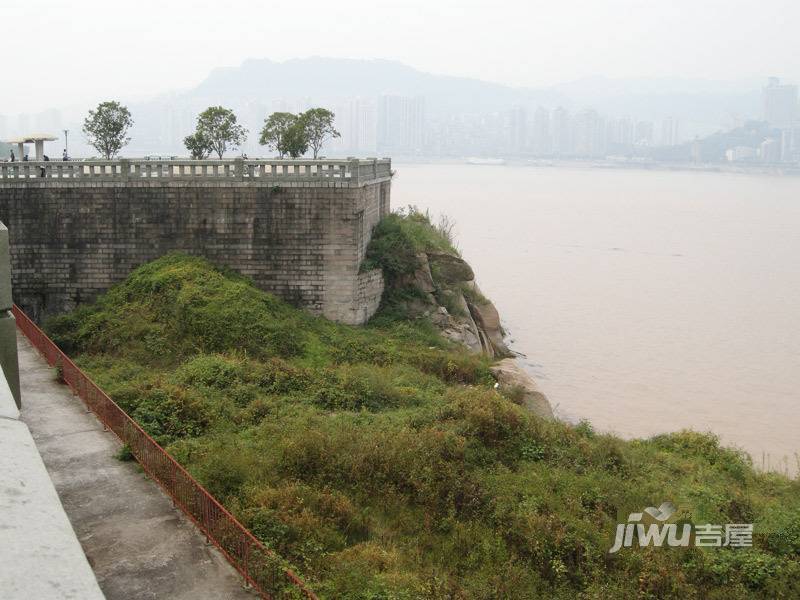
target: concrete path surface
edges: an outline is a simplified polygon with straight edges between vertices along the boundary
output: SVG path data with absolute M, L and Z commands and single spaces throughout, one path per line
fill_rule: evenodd
M 156 483 L 146 478 L 133 462 L 121 462 L 114 457 L 120 446 L 114 434 L 103 431 L 102 426 L 68 387 L 56 381 L 54 372 L 24 337 L 20 335 L 18 344 L 23 408 L 21 412 L 22 419 L 28 426 L 66 512 L 107 600 L 219 600 L 255 599 L 257 595 L 242 588 L 242 579 L 214 547 L 206 544 L 204 536 L 172 503 Z

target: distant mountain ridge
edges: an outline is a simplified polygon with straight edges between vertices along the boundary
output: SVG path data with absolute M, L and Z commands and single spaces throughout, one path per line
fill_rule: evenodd
M 435 111 L 481 112 L 507 109 L 518 105 L 543 104 L 556 104 L 567 100 L 554 91 L 512 87 L 469 78 L 426 73 L 398 62 L 386 60 L 365 60 L 314 57 L 277 62 L 267 59 L 248 59 L 241 66 L 216 69 L 198 86 L 183 95 L 187 98 L 223 98 L 234 97 L 240 102 L 244 100 L 261 100 L 278 97 L 287 98 L 310 98 L 315 101 L 357 97 L 372 98 L 384 94 L 425 97 L 431 109 Z
M 266 115 L 275 110 L 301 110 L 310 105 L 326 106 L 336 111 L 345 110 L 351 100 L 358 98 L 374 104 L 380 95 L 424 96 L 424 118 L 433 135 L 437 135 L 435 125 L 469 116 L 473 124 L 486 118 L 487 126 L 502 134 L 498 123 L 521 117 L 531 124 L 538 106 L 552 110 L 562 106 L 574 113 L 591 107 L 607 118 L 629 117 L 635 120 L 652 121 L 657 132 L 665 119 L 678 120 L 684 137 L 705 136 L 719 130 L 741 126 L 745 118 L 759 118 L 761 114 L 761 83 L 752 79 L 733 82 L 658 78 L 616 79 L 589 77 L 545 88 L 516 87 L 472 78 L 428 73 L 393 60 L 312 57 L 278 61 L 267 59 L 247 59 L 238 66 L 213 69 L 205 79 L 190 89 L 168 91 L 156 97 L 137 101 L 121 98 L 132 110 L 136 124 L 132 133 L 134 142 L 127 150 L 135 155 L 159 152 L 183 153 L 183 136 L 193 132 L 197 114 L 208 106 L 220 104 L 232 108 L 251 134 L 246 151 L 261 152 L 256 135 Z M 79 132 L 87 107 L 80 107 L 67 117 L 37 128 L 57 131 L 64 128 Z M 74 153 L 89 155 L 93 152 L 78 135 L 70 142 Z M 509 115 L 509 110 L 522 107 L 528 114 Z M 464 140 L 474 138 L 474 131 L 464 129 Z M 525 57 L 516 57 L 523 65 Z
M 636 119 L 660 120 L 668 116 L 691 121 L 717 123 L 733 116 L 757 117 L 760 113 L 760 83 L 751 79 L 731 82 L 706 80 L 653 78 L 617 79 L 590 77 L 541 89 L 511 86 L 471 78 L 427 73 L 396 61 L 377 59 L 372 60 L 313 57 L 279 62 L 268 59 L 248 59 L 239 66 L 214 69 L 202 83 L 177 96 L 190 101 L 225 102 L 235 104 L 279 98 L 307 98 L 316 103 L 329 102 L 353 97 L 374 98 L 383 94 L 426 97 L 426 109 L 433 115 L 446 112 L 473 113 L 501 111 L 519 106 L 531 109 L 541 105 L 551 109 L 561 105 L 573 110 L 592 108 L 613 117 L 630 116 Z

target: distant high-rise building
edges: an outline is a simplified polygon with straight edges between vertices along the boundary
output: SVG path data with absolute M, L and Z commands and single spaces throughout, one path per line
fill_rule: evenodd
M 341 105 L 336 112 L 336 126 L 341 135 L 334 145 L 352 155 L 376 154 L 376 113 L 374 103 L 359 98 L 355 98 Z
M 662 146 L 675 146 L 680 143 L 679 126 L 678 120 L 672 117 L 666 117 L 662 123 L 662 132 L 660 141 Z
M 777 163 L 781 161 L 781 143 L 779 140 L 772 138 L 768 138 L 760 144 L 759 154 L 762 161 L 768 163 Z
M 165 106 L 159 117 L 159 126 L 158 136 L 150 148 L 151 152 L 177 152 L 184 153 L 189 152 L 181 147 L 184 137 L 192 133 L 196 127 L 197 115 L 194 111 L 184 107 Z M 248 141 L 253 143 L 249 148 L 252 153 L 259 138 L 258 134 L 249 136 Z
M 606 131 L 605 122 L 595 110 L 591 109 L 586 109 L 576 114 L 575 118 L 574 149 L 575 154 L 579 156 L 590 157 L 595 157 L 604 156 L 606 149 L 605 141 L 606 139 Z
M 703 155 L 702 151 L 702 147 L 699 139 L 695 138 L 692 142 L 691 147 L 690 154 L 692 162 L 697 163 L 702 162 Z
M 654 130 L 654 124 L 650 121 L 638 121 L 635 129 L 634 144 L 641 146 L 650 146 L 653 144 Z
M 377 150 L 382 153 L 405 153 L 416 154 L 422 152 L 425 138 L 425 103 L 423 97 L 410 97 L 391 95 L 379 96 L 377 115 Z
M 376 149 L 376 113 L 374 103 L 360 102 L 354 115 L 357 126 L 357 148 L 360 152 L 375 153 Z
M 784 162 L 800 162 L 800 123 L 793 126 L 782 130 L 781 145 L 781 160 Z
M 415 153 L 421 153 L 425 143 L 425 128 L 426 124 L 425 111 L 425 101 L 423 97 L 418 96 L 410 99 L 408 133 L 407 135 L 409 143 L 410 150 Z
M 522 107 L 515 107 L 510 111 L 509 120 L 509 144 L 511 152 L 518 154 L 524 152 L 528 149 L 527 118 L 527 111 Z
M 634 137 L 634 128 L 631 119 L 627 118 L 609 119 L 606 123 L 606 144 L 617 149 L 624 147 L 629 147 L 633 145 Z
M 558 107 L 553 111 L 551 123 L 552 137 L 552 149 L 554 154 L 561 156 L 568 156 L 573 154 L 572 139 L 570 128 L 570 116 L 567 110 L 562 107 Z
M 534 153 L 538 155 L 548 155 L 552 150 L 550 112 L 546 109 L 539 107 L 534 114 L 533 127 L 533 133 L 532 140 Z
M 781 85 L 779 78 L 774 77 L 769 78 L 767 86 L 763 88 L 763 94 L 764 120 L 768 122 L 771 126 L 778 128 L 785 128 L 791 126 L 797 118 L 798 114 L 798 88 L 794 85 Z

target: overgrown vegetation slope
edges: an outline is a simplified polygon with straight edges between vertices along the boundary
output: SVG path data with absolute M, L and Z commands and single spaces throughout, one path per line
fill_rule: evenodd
M 342 326 L 303 313 L 254 288 L 250 282 L 191 256 L 169 255 L 140 268 L 94 304 L 49 322 L 47 332 L 109 393 L 261 539 L 291 562 L 322 598 L 382 599 L 597 598 L 800 598 L 800 485 L 781 476 L 756 473 L 742 453 L 721 448 L 712 436 L 685 432 L 628 442 L 578 426 L 540 420 L 495 391 L 486 360 L 446 343 L 423 324 L 412 325 L 387 314 L 366 328 Z M 619 518 L 667 500 L 678 506 L 678 517 L 697 523 L 756 523 L 754 549 L 635 548 L 608 555 Z

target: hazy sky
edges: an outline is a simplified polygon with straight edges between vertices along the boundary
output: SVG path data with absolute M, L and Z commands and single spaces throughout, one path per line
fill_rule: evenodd
M 395 59 L 426 71 L 474 77 L 513 85 L 544 86 L 592 75 L 615 77 L 681 77 L 731 80 L 776 74 L 799 82 L 800 76 L 800 2 L 787 0 L 560 0 L 538 1 L 405 0 L 398 2 L 305 0 L 300 2 L 159 0 L 105 1 L 5 0 L 0 15 L 0 39 L 4 43 L 0 81 L 0 114 L 37 111 L 45 108 L 94 103 L 107 98 L 134 99 L 195 85 L 214 67 L 236 65 L 246 58 L 284 59 L 311 56 Z

